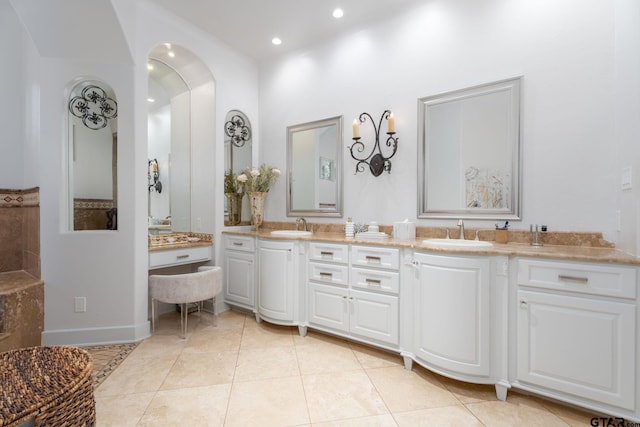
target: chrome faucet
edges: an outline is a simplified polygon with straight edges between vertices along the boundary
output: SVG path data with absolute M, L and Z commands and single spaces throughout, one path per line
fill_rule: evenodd
M 298 226 L 301 221 L 304 227 L 303 230 L 306 231 L 307 231 L 307 224 L 306 219 L 305 219 L 301 217 L 296 219 L 296 229 L 298 229 Z
M 462 219 L 460 219 L 457 224 L 459 228 L 459 239 L 461 240 L 465 240 L 464 231 L 464 224 Z

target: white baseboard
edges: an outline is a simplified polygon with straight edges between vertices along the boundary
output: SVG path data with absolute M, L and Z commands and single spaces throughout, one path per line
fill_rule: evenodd
M 47 330 L 42 333 L 42 345 L 60 345 L 85 346 L 125 343 L 138 342 L 150 336 L 150 322 L 146 321 L 141 324 L 115 327 L 57 330 Z

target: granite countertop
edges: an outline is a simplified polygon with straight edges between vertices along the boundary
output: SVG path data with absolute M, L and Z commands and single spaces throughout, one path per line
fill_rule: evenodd
M 189 248 L 194 247 L 211 246 L 213 243 L 213 235 L 206 233 L 182 232 L 178 232 L 174 233 L 170 233 L 153 235 L 149 235 L 149 242 L 148 249 L 150 252 Z
M 36 277 L 22 270 L 15 271 L 12 271 L 0 273 L 0 295 L 14 292 L 18 290 L 30 287 L 30 286 L 42 284 L 43 280 Z
M 310 236 L 278 236 L 270 234 L 273 229 L 267 228 L 258 231 L 244 230 L 224 230 L 223 234 L 230 234 L 250 236 L 275 240 L 299 240 L 318 241 L 336 243 L 351 243 L 390 247 L 421 249 L 436 253 L 488 255 L 499 255 L 512 257 L 521 256 L 560 259 L 575 261 L 580 261 L 640 265 L 640 259 L 610 246 L 585 246 L 548 244 L 538 247 L 532 246 L 528 243 L 514 242 L 503 244 L 493 242 L 493 247 L 471 248 L 427 248 L 422 242 L 426 237 L 419 237 L 415 240 L 407 241 L 396 240 L 390 237 L 386 239 L 370 239 L 356 238 L 346 238 L 342 232 L 315 232 Z

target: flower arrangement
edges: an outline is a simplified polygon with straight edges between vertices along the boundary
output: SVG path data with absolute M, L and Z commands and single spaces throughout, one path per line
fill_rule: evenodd
M 276 168 L 263 164 L 258 168 L 246 168 L 241 174 L 237 176 L 237 180 L 244 189 L 248 192 L 268 192 L 270 188 L 281 174 L 280 170 Z
M 224 194 L 232 193 L 243 194 L 244 192 L 243 184 L 237 179 L 237 175 L 230 170 L 225 173 L 224 178 Z

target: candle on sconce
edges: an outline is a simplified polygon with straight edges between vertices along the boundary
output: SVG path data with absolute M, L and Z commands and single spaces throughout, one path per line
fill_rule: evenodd
M 395 121 L 393 113 L 392 112 L 389 114 L 388 121 L 388 133 L 394 133 L 395 131 Z
M 353 134 L 353 139 L 358 138 L 360 137 L 359 130 L 359 125 L 357 119 L 354 119 L 353 126 L 352 124 Z
M 156 161 L 154 161 L 152 165 L 153 172 L 156 173 L 158 170 L 158 165 Z

